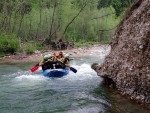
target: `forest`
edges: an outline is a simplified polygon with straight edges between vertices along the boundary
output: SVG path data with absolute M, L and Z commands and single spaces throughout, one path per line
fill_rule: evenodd
M 7 54 L 14 54 L 18 52 L 32 53 L 36 50 L 50 49 L 53 43 L 56 43 L 59 39 L 64 40 L 69 42 L 75 44 L 76 47 L 81 46 L 93 44 L 99 44 L 99 43 L 103 44 L 111 42 L 112 37 L 114 34 L 118 24 L 122 19 L 125 12 L 136 0 L 0 0 L 0 56 Z

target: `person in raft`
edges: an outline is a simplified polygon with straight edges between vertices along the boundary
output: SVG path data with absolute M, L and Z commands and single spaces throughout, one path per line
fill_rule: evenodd
M 54 53 L 53 55 L 49 54 L 48 55 L 44 55 L 42 59 L 39 64 L 39 66 L 42 66 L 42 70 L 51 69 L 63 69 L 67 67 L 65 66 L 69 67 L 70 65 L 69 56 L 71 55 L 67 54 L 64 56 L 63 52 L 59 52 L 59 54 Z
M 42 66 L 42 70 L 51 69 L 53 69 L 53 56 L 50 54 L 46 55 L 45 54 L 39 64 L 39 66 Z
M 69 58 L 70 54 L 68 54 L 64 55 L 63 52 L 60 52 L 57 54 L 56 55 L 54 58 L 56 62 L 56 66 L 55 64 L 57 70 L 58 69 L 63 69 L 67 67 L 65 66 L 69 67 L 70 66 L 70 62 Z

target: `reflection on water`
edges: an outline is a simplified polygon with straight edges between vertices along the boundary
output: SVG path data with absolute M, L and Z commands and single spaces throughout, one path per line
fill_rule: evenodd
M 104 96 L 106 101 L 111 105 L 109 106 L 107 106 L 107 111 L 106 109 L 105 113 L 150 113 L 150 110 L 147 108 L 145 108 L 141 106 L 135 102 L 131 100 L 127 99 L 127 97 L 124 97 L 119 94 L 119 92 L 112 89 L 108 89 L 103 86 L 100 85 L 100 86 L 94 89 L 94 95 L 98 95 L 96 96 L 102 95 Z
M 91 69 L 90 65 L 94 62 L 102 62 L 104 57 L 99 58 L 97 57 L 87 57 L 75 59 L 71 62 L 72 66 L 78 70 L 77 74 L 70 72 L 67 76 L 60 78 L 49 78 L 42 76 L 40 68 L 35 74 L 28 71 L 35 63 L 9 64 L 0 65 L 0 112 L 3 113 L 28 113 L 26 112 L 33 113 L 59 113 L 57 112 L 66 113 L 148 113 L 148 110 L 145 109 L 129 100 L 125 98 L 120 96 L 119 94 L 114 91 L 109 90 L 105 88 L 101 85 L 102 78 L 98 77 L 95 72 Z

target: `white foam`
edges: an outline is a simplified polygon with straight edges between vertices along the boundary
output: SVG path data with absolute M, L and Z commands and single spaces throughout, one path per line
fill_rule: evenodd
M 26 80 L 24 79 L 29 80 L 41 80 L 45 78 L 46 77 L 35 75 L 23 75 L 15 77 L 16 79 L 21 80 Z
M 71 66 L 75 68 L 76 70 L 77 68 L 77 73 L 72 73 L 74 72 L 70 71 L 69 75 L 67 75 L 65 79 L 72 80 L 70 81 L 83 80 L 93 79 L 91 78 L 95 77 L 100 79 L 101 78 L 97 76 L 96 72 L 92 69 L 91 70 L 91 65 L 89 64 L 83 64 L 79 65 L 75 65 Z
M 71 66 L 74 67 L 76 70 L 77 68 L 77 73 L 73 73 L 71 70 L 70 73 L 68 75 L 61 78 L 56 78 L 55 81 L 56 79 L 59 80 L 64 81 L 65 78 L 68 82 L 84 81 L 88 80 L 93 79 L 93 77 L 97 79 L 101 79 L 101 78 L 97 76 L 96 72 L 92 69 L 91 68 L 91 64 L 85 63 L 80 65 L 74 64 Z M 14 81 L 17 83 L 15 84 L 19 83 L 21 85 L 25 85 L 25 86 L 30 84 L 31 85 L 40 84 L 46 81 L 52 80 L 53 82 L 53 79 L 46 77 L 42 75 L 42 71 L 39 70 L 38 72 L 32 73 L 29 71 L 23 71 L 15 73 Z
M 22 87 L 26 87 L 35 86 L 33 87 L 38 86 L 38 88 L 41 84 L 45 83 L 45 80 L 46 82 L 48 78 L 44 77 L 45 76 L 34 74 L 36 75 L 29 74 L 31 73 L 25 74 L 25 73 L 22 75 L 17 76 L 13 79 L 14 85 L 14 87 L 20 87 L 18 88 Z

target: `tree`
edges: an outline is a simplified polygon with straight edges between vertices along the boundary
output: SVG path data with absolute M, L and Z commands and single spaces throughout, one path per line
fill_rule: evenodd
M 99 9 L 112 6 L 115 10 L 116 12 L 116 16 L 120 16 L 120 15 L 124 10 L 124 9 L 128 7 L 137 0 L 99 0 L 97 7 Z

